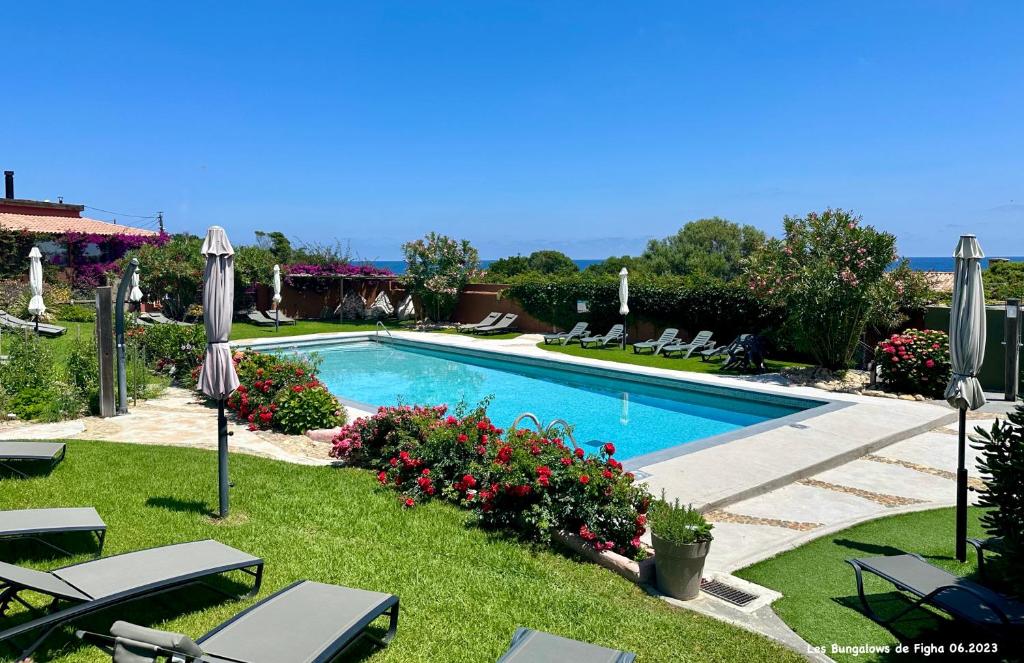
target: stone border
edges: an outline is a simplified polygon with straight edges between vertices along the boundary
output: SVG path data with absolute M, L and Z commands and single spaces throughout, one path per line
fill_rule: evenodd
M 576 552 L 591 561 L 618 574 L 636 584 L 644 584 L 653 585 L 655 571 L 653 550 L 648 549 L 649 556 L 640 561 L 632 560 L 611 551 L 597 551 L 577 535 L 563 531 L 552 531 L 553 540 L 564 547 Z

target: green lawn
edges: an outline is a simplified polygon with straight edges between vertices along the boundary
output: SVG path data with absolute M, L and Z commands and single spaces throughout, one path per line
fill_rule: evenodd
M 374 653 L 371 660 L 382 662 L 495 662 L 518 624 L 637 652 L 642 663 L 689 661 L 799 661 L 799 656 L 744 630 L 669 606 L 601 567 L 555 552 L 526 545 L 468 525 L 466 512 L 438 502 L 411 510 L 402 510 L 393 492 L 378 486 L 371 473 L 360 470 L 301 466 L 248 456 L 232 456 L 232 515 L 229 524 L 215 524 L 206 513 L 216 502 L 216 461 L 212 451 L 71 440 L 67 457 L 51 475 L 22 480 L 0 478 L 0 503 L 6 508 L 94 505 L 109 525 L 105 555 L 183 541 L 214 538 L 266 559 L 266 575 L 261 597 L 302 577 L 399 594 L 402 608 L 398 634 L 389 649 Z M 224 601 L 208 591 L 192 588 L 83 620 L 77 627 L 103 631 L 119 617 L 198 636 L 253 601 Z M 88 559 L 86 553 L 72 559 L 54 557 L 36 542 L 0 543 L 0 560 L 46 569 Z M 110 661 L 100 651 L 79 645 L 69 629 L 54 636 L 35 661 L 86 662 Z M 26 618 L 26 612 L 16 605 L 0 622 L 4 626 Z
M 542 341 L 536 347 L 549 351 L 581 357 L 585 357 L 635 365 L 701 373 L 723 373 L 720 369 L 723 363 L 721 360 L 705 362 L 695 356 L 690 358 L 655 356 L 648 352 L 636 355 L 628 345 L 624 351 L 619 345 L 602 348 L 589 347 L 584 349 L 578 343 L 564 346 L 557 344 L 545 345 Z M 799 367 L 807 365 L 795 362 L 769 360 L 765 363 L 770 371 L 777 371 L 784 367 L 794 366 Z
M 463 335 L 479 339 L 488 340 L 512 339 L 522 335 L 522 332 L 504 332 L 506 333 L 494 334 L 473 334 L 467 333 Z M 456 328 L 448 328 L 450 329 L 436 330 L 432 333 L 455 334 L 459 334 Z
M 973 549 L 967 563 L 959 564 L 953 556 L 954 509 L 940 509 L 895 516 L 866 523 L 822 538 L 740 571 L 735 575 L 781 592 L 784 596 L 774 604 L 775 611 L 786 623 L 812 645 L 895 645 L 899 639 L 950 643 L 962 637 L 968 642 L 987 642 L 988 636 L 967 633 L 947 618 L 931 611 L 915 611 L 897 622 L 892 631 L 863 616 L 857 598 L 853 570 L 844 559 L 914 552 L 957 575 L 970 575 L 976 571 Z M 893 586 L 873 576 L 865 575 L 865 589 L 869 596 L 876 595 L 872 605 L 880 615 L 893 615 L 908 603 L 893 591 Z M 830 655 L 838 661 L 918 660 L 913 656 Z M 969 530 L 970 536 L 985 536 L 978 522 L 982 510 L 971 509 Z
M 290 336 L 322 333 L 368 331 L 376 330 L 376 323 L 361 321 L 346 322 L 315 320 L 299 320 L 293 325 L 281 325 L 279 331 L 275 332 L 273 327 L 262 327 L 246 322 L 233 322 L 230 337 L 231 341 L 255 338 L 282 336 Z M 401 328 L 401 323 L 394 321 L 384 321 L 385 326 L 395 330 Z

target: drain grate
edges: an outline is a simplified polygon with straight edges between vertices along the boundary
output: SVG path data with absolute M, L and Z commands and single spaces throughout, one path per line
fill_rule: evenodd
M 711 595 L 738 606 L 743 607 L 755 600 L 757 596 L 736 588 L 717 580 L 702 579 L 701 584 L 701 590 Z

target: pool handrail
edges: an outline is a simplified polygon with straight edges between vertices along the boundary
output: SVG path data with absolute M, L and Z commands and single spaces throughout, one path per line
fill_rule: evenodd
M 375 340 L 378 340 L 380 330 L 384 330 L 389 337 L 393 338 L 393 336 L 388 328 L 384 325 L 382 321 L 378 320 L 375 325 L 374 336 Z
M 529 419 L 533 421 L 539 434 L 548 436 L 556 425 L 561 425 L 563 432 L 570 440 L 575 448 L 580 448 L 572 433 L 570 424 L 565 420 L 560 418 L 552 420 L 545 426 L 541 423 L 538 417 L 532 413 L 528 412 L 524 412 L 515 419 L 509 428 L 509 432 L 514 431 L 521 420 L 525 419 Z

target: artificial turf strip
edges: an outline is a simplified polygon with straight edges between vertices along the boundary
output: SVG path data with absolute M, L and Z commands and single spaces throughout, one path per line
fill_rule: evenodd
M 802 658 L 777 644 L 727 624 L 671 607 L 604 569 L 543 548 L 529 546 L 469 525 L 466 512 L 438 502 L 410 510 L 402 509 L 393 491 L 378 486 L 372 473 L 362 470 L 299 466 L 240 454 L 231 457 L 232 523 L 216 524 L 206 514 L 216 503 L 216 462 L 214 453 L 193 449 L 81 441 L 70 441 L 66 459 L 49 475 L 23 480 L 0 477 L 0 503 L 6 508 L 94 505 L 109 526 L 104 555 L 211 537 L 266 559 L 266 575 L 261 597 L 300 578 L 398 594 L 402 603 L 398 635 L 387 650 L 369 651 L 372 662 L 486 662 L 498 659 L 518 624 L 637 653 L 641 663 L 689 661 L 798 661 Z M 198 636 L 254 601 L 223 601 L 205 589 L 182 590 L 85 620 L 76 627 L 104 632 L 115 619 L 122 618 Z M 52 638 L 35 660 L 69 663 L 110 661 L 99 651 L 79 644 L 68 629 Z M 72 559 L 51 556 L 44 547 L 30 542 L 0 543 L 0 560 L 47 569 L 90 558 L 86 553 Z M 0 618 L 0 625 L 26 617 L 26 611 Z
M 894 645 L 900 640 L 950 644 L 960 639 L 967 642 L 989 642 L 991 638 L 968 630 L 944 616 L 930 611 L 919 610 L 898 621 L 894 632 L 869 619 L 861 612 L 852 567 L 843 560 L 850 558 L 900 554 L 906 552 L 920 553 L 927 560 L 959 576 L 969 576 L 977 571 L 973 548 L 969 548 L 968 562 L 961 564 L 954 559 L 955 510 L 947 508 L 893 516 L 865 523 L 816 540 L 735 573 L 740 577 L 781 592 L 784 596 L 773 604 L 776 613 L 810 644 L 818 646 L 845 645 Z M 909 604 L 893 592 L 892 585 L 865 572 L 865 590 L 878 614 L 891 616 Z M 915 656 L 846 655 L 826 652 L 837 661 L 918 660 Z M 978 522 L 982 509 L 972 508 L 969 520 L 969 536 L 985 537 Z
M 700 373 L 739 374 L 731 371 L 727 372 L 720 370 L 724 362 L 720 358 L 710 361 L 703 361 L 696 355 L 686 359 L 678 356 L 667 357 L 660 355 L 655 356 L 648 352 L 636 354 L 628 344 L 625 351 L 618 345 L 601 348 L 592 346 L 583 349 L 578 343 L 565 345 L 555 344 L 545 344 L 541 341 L 536 347 L 549 351 L 580 357 L 585 357 L 635 365 Z M 769 372 L 775 372 L 785 367 L 802 367 L 807 365 L 795 362 L 768 360 L 766 365 Z

